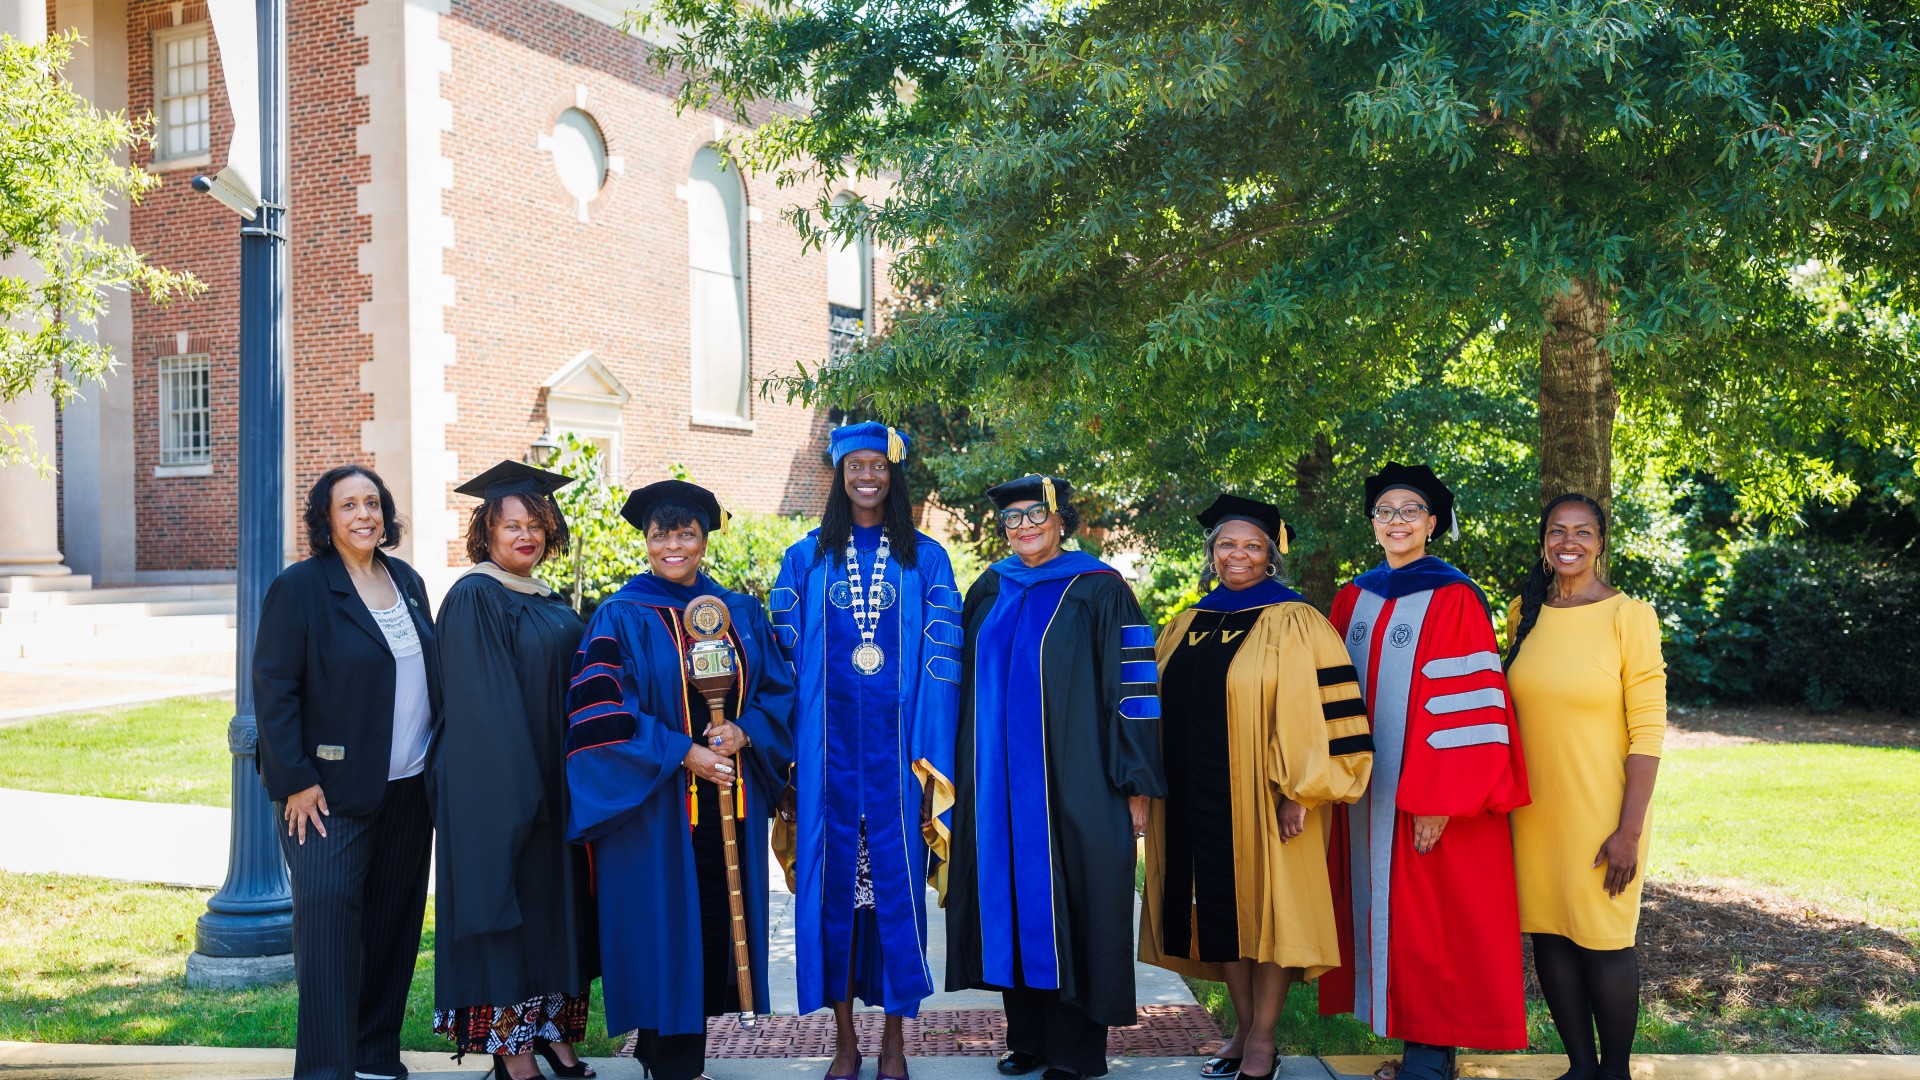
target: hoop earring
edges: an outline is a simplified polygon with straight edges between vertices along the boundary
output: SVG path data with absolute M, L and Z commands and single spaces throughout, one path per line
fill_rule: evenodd
M 1276 579 L 1280 576 L 1278 567 L 1270 561 L 1265 570 L 1265 576 L 1271 579 Z

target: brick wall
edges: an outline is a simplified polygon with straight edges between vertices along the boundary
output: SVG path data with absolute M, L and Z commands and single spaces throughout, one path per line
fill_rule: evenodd
M 136 300 L 133 311 L 133 356 L 120 358 L 131 367 L 133 395 L 136 565 L 139 570 L 220 569 L 234 566 L 237 484 L 238 216 L 189 186 L 195 173 L 217 171 L 204 165 L 183 168 L 154 160 L 145 148 L 134 154 L 135 161 L 160 175 L 163 182 L 130 212 L 130 242 L 154 263 L 194 273 L 209 288 L 197 298 L 161 308 Z M 210 356 L 212 467 L 208 476 L 158 478 L 154 474 L 159 458 L 157 357 L 177 353 L 183 335 L 191 351 L 205 350 Z M 155 109 L 152 33 L 175 25 L 176 5 L 166 0 L 134 0 L 128 5 L 129 115 L 144 116 Z M 211 162 L 224 162 L 233 120 L 221 87 L 219 47 L 209 34 Z M 186 3 L 180 23 L 206 23 L 205 3 Z
M 132 243 L 158 264 L 191 271 L 210 287 L 198 299 L 163 308 L 137 303 L 134 312 L 135 474 L 138 567 L 143 570 L 232 568 L 236 541 L 239 270 L 239 217 L 189 186 L 194 173 L 217 171 L 223 164 L 233 124 L 220 77 L 218 40 L 210 40 L 211 162 L 183 169 L 139 155 L 164 183 L 131 212 Z M 367 162 L 354 151 L 354 128 L 364 120 L 368 103 L 354 95 L 353 68 L 364 61 L 365 45 L 350 33 L 354 5 L 327 0 L 291 0 L 289 12 L 289 132 L 293 161 L 289 202 L 291 339 L 289 405 L 292 414 L 291 479 L 298 497 L 319 473 L 341 462 L 362 460 L 359 425 L 371 414 L 370 398 L 358 390 L 358 368 L 369 348 L 358 328 L 358 306 L 368 293 L 355 261 L 368 224 L 357 212 L 355 186 L 366 178 Z M 181 333 L 211 356 L 213 449 L 210 477 L 155 477 L 159 451 L 157 357 L 174 353 Z M 129 8 L 129 92 L 134 116 L 154 108 L 153 30 L 175 25 L 171 0 L 139 0 Z M 186 4 L 183 22 L 205 21 L 204 4 Z
M 356 149 L 356 129 L 367 121 L 369 101 L 356 95 L 354 69 L 366 63 L 367 42 L 353 33 L 354 12 L 362 5 L 340 0 L 290 0 L 288 17 L 289 123 L 290 134 L 291 378 L 289 405 L 293 413 L 292 484 L 299 505 L 315 479 L 330 468 L 350 462 L 372 464 L 372 455 L 362 452 L 361 425 L 373 416 L 372 396 L 360 390 L 360 368 L 371 356 L 371 340 L 359 327 L 360 306 L 371 296 L 370 280 L 358 271 L 359 250 L 371 226 L 358 207 L 358 187 L 369 179 L 369 161 Z M 304 534 L 294 536 L 295 549 L 305 552 Z
M 824 255 L 801 252 L 800 238 L 779 214 L 796 193 L 778 191 L 771 177 L 748 177 L 748 200 L 761 219 L 747 225 L 750 352 L 754 383 L 751 432 L 692 424 L 687 206 L 676 194 L 698 149 L 714 137 L 714 117 L 675 114 L 668 85 L 648 68 L 646 43 L 551 3 L 456 0 L 441 32 L 453 50 L 445 91 L 455 110 L 452 130 L 442 143 L 455 172 L 447 203 L 456 239 L 446 261 L 458 294 L 447 324 L 458 340 L 458 359 L 448 370 L 448 387 L 459 396 L 458 419 L 447 435 L 464 475 L 524 452 L 546 425 L 540 383 L 583 350 L 591 350 L 632 393 L 623 418 L 622 481 L 630 486 L 665 477 L 670 463 L 682 463 L 734 510 L 817 513 L 830 477 L 822 457 L 826 419 L 819 413 L 758 396 L 757 381 L 824 358 L 829 343 Z M 576 201 L 561 187 L 541 139 L 562 109 L 578 104 L 581 91 L 612 156 L 623 160 L 582 223 Z
M 712 116 L 674 114 L 670 86 L 647 66 L 647 45 L 599 22 L 542 0 L 455 0 L 440 29 L 454 56 L 442 91 L 453 107 L 453 129 L 442 141 L 455 177 L 444 204 L 456 237 L 443 269 L 457 284 L 447 324 L 457 351 L 445 378 L 458 403 L 447 437 L 463 478 L 503 457 L 519 458 L 547 424 L 540 383 L 583 350 L 591 350 L 633 393 L 624 415 L 622 482 L 637 484 L 666 475 L 669 463 L 681 462 L 736 510 L 815 513 L 831 477 L 822 459 L 826 416 L 758 395 L 757 381 L 824 358 L 828 338 L 824 256 L 807 252 L 779 210 L 797 196 L 766 177 L 748 177 L 748 198 L 761 220 L 748 224 L 749 336 L 754 381 L 752 433 L 691 424 L 686 205 L 676 196 L 695 151 L 714 136 Z M 188 186 L 193 173 L 215 171 L 223 162 L 232 125 L 212 41 L 211 164 L 161 172 L 164 183 L 131 212 L 132 243 L 159 264 L 192 271 L 210 287 L 199 299 L 164 308 L 138 303 L 133 315 L 138 568 L 164 570 L 232 567 L 237 477 L 238 217 Z M 359 380 L 373 347 L 357 320 L 371 287 L 357 262 L 370 227 L 355 194 L 371 172 L 354 138 L 371 105 L 355 94 L 354 69 L 367 63 L 366 42 L 352 33 L 356 2 L 290 0 L 291 278 L 292 480 L 296 497 L 327 467 L 371 458 L 359 448 L 374 405 Z M 174 352 L 181 334 L 212 357 L 213 463 L 210 476 L 156 478 L 159 444 L 156 357 Z M 583 223 L 539 143 L 560 110 L 574 103 L 580 86 L 613 154 L 625 161 Z M 129 7 L 131 113 L 154 108 L 151 30 L 174 23 L 172 0 L 135 0 Z M 203 4 L 187 3 L 186 20 L 204 19 Z M 876 291 L 886 289 L 883 264 L 874 271 Z

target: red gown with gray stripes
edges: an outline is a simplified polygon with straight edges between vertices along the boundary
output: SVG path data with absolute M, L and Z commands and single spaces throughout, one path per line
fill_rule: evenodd
M 1514 858 L 1508 812 L 1530 801 L 1517 724 L 1486 606 L 1470 580 L 1440 560 L 1430 557 L 1398 571 L 1373 570 L 1337 594 L 1331 617 L 1357 670 L 1373 731 L 1375 751 L 1371 789 L 1355 805 L 1338 807 L 1328 856 L 1343 963 L 1319 982 L 1321 1013 L 1353 1012 L 1379 1035 L 1428 1044 L 1504 1050 L 1527 1046 Z M 1449 820 L 1437 845 L 1423 855 L 1414 849 L 1412 822 L 1415 815 L 1445 815 Z

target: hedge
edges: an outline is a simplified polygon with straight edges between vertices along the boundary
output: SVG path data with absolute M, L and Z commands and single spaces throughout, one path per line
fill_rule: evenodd
M 1867 546 L 1797 541 L 1762 541 L 1732 551 L 1717 572 L 1696 576 L 1667 596 L 1653 598 L 1666 623 L 1670 694 L 1674 700 L 1803 705 L 1824 713 L 1847 706 L 1920 715 L 1920 641 L 1914 621 L 1920 614 L 1920 559 Z

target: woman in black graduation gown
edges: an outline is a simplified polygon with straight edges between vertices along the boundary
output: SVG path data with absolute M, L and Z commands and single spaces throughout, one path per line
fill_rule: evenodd
M 1150 798 L 1164 797 L 1154 636 L 1125 581 L 1105 562 L 1061 546 L 1080 524 L 1066 480 L 1030 475 L 988 490 L 1014 556 L 994 564 L 970 589 L 963 608 L 964 646 L 948 910 L 948 989 L 1000 989 L 1004 996 L 1009 1048 L 998 1063 L 1001 1074 L 1020 1075 L 1047 1063 L 1046 1080 L 1068 1080 L 1106 1074 L 1106 1028 L 1136 1023 L 1133 960 L 1135 841 L 1144 831 Z
M 571 478 L 504 461 L 456 490 L 483 500 L 471 515 L 466 541 L 472 568 L 452 586 L 440 610 L 446 723 L 435 760 L 438 879 L 434 1030 L 452 1039 L 458 1053 L 490 1053 L 496 1078 L 528 1080 L 542 1075 L 532 1055 L 542 1053 L 557 1076 L 593 1076 L 571 1046 L 584 1037 L 595 967 L 594 914 L 584 854 L 567 842 L 566 697 L 572 662 L 585 626 L 563 599 L 530 575 L 540 561 L 568 547 L 566 524 L 550 494 Z

